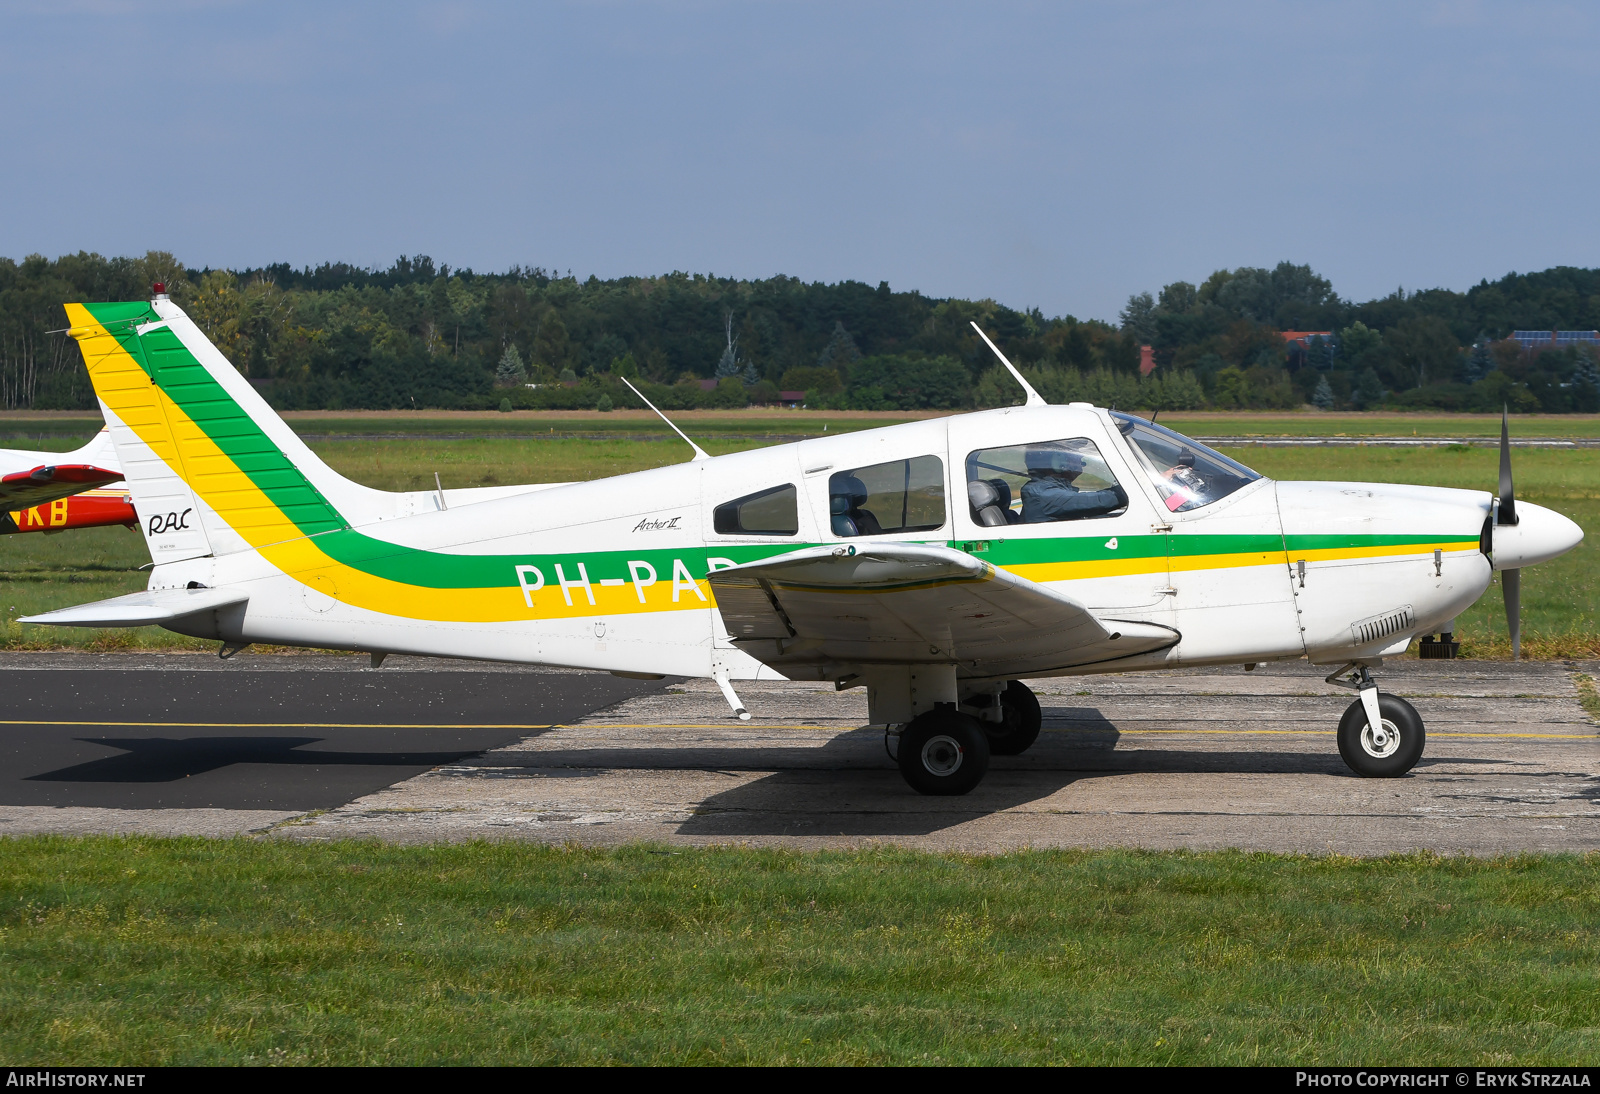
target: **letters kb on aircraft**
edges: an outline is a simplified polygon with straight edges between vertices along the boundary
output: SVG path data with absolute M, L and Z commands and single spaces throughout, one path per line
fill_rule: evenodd
M 0 449 L 0 535 L 28 532 L 56 533 L 67 529 L 116 525 L 135 526 L 139 521 L 126 489 L 110 487 L 124 478 L 117 466 L 108 430 L 102 430 L 83 447 L 67 454 Z
M 1023 678 L 1307 658 L 1359 692 L 1338 726 L 1341 755 L 1362 776 L 1401 776 L 1420 758 L 1424 723 L 1404 699 L 1379 693 L 1368 671 L 1420 635 L 1447 629 L 1501 570 L 1514 629 L 1518 570 L 1571 550 L 1582 531 L 1559 513 L 1514 501 L 1505 439 L 1499 493 L 1336 482 L 1274 482 L 1192 440 L 1142 419 L 1081 404 L 1049 406 L 1028 388 L 1027 404 L 727 455 L 593 482 L 398 494 L 364 488 L 333 473 L 282 422 L 179 308 L 159 292 L 152 302 L 68 306 L 137 511 L 155 563 L 147 592 L 32 617 L 29 622 L 96 627 L 153 624 L 236 647 L 253 642 L 446 656 L 713 678 L 742 718 L 733 683 L 751 679 L 808 679 L 867 689 L 870 723 L 887 727 L 907 782 L 923 793 L 965 793 L 982 778 L 992 753 L 1019 754 L 1038 736 L 1041 710 Z

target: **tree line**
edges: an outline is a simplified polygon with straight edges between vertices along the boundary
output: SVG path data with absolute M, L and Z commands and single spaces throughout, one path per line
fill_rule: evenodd
M 1199 285 L 1180 281 L 1131 297 L 1120 315 L 1122 330 L 1151 346 L 1162 371 L 1193 374 L 1213 407 L 1288 407 L 1307 403 L 1327 409 L 1383 408 L 1491 411 L 1505 404 L 1525 412 L 1600 412 L 1600 359 L 1593 344 L 1527 348 L 1509 336 L 1516 330 L 1594 330 L 1600 327 L 1600 270 L 1565 267 L 1483 281 L 1462 293 L 1441 289 L 1396 292 L 1361 304 L 1344 300 L 1312 268 L 1284 262 L 1273 269 L 1249 268 L 1217 271 Z M 1328 332 L 1287 342 L 1280 331 Z
M 782 392 L 800 392 L 808 406 L 837 409 L 950 409 L 1014 404 L 1021 394 L 969 326 L 975 319 L 1048 399 L 1152 409 L 1259 407 L 1434 407 L 1447 409 L 1600 410 L 1600 368 L 1586 347 L 1527 352 L 1506 337 L 1513 329 L 1591 329 L 1600 325 L 1600 271 L 1563 268 L 1487 281 L 1467 291 L 1402 291 L 1360 305 L 1343 300 L 1307 265 L 1219 271 L 1197 286 L 1182 281 L 1131 298 L 1116 324 L 1009 308 L 994 301 L 934 297 L 851 281 L 823 285 L 781 276 L 756 281 L 687 273 L 586 281 L 536 267 L 483 274 L 436 264 L 427 256 L 402 257 L 385 270 L 333 264 L 297 269 L 284 265 L 238 270 L 189 269 L 168 253 L 109 259 L 95 254 L 0 260 L 0 401 L 6 408 L 83 409 L 95 404 L 76 344 L 64 335 L 64 302 L 142 299 L 159 280 L 243 375 L 278 408 L 604 408 L 631 403 L 624 376 L 668 409 L 775 402 Z M 1303 344 L 1284 341 L 1285 329 L 1330 332 Z M 1156 369 L 1140 375 L 1142 345 L 1152 346 Z

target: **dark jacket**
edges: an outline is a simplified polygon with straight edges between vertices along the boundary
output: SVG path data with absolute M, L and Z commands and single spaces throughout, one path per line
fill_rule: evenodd
M 1126 494 L 1118 487 L 1094 491 L 1083 491 L 1058 479 L 1041 476 L 1030 480 L 1022 486 L 1022 523 L 1041 523 L 1072 519 L 1109 513 L 1126 505 Z

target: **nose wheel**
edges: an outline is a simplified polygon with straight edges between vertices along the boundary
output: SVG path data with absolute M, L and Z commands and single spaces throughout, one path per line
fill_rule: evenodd
M 1421 758 L 1425 745 L 1425 730 L 1423 720 L 1411 704 L 1398 696 L 1380 693 L 1365 666 L 1354 672 L 1351 682 L 1337 680 L 1338 672 L 1328 682 L 1357 689 L 1361 696 L 1348 707 L 1340 721 L 1337 738 L 1341 756 L 1352 771 L 1365 778 L 1398 778 L 1408 773 Z

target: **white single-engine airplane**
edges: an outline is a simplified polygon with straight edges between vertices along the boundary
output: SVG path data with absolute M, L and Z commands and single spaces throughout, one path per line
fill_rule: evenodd
M 1514 634 L 1517 571 L 1570 550 L 1583 536 L 1576 523 L 1544 507 L 1514 503 L 1504 435 L 1500 494 L 1414 486 L 1272 481 L 1190 439 L 1140 418 L 1083 404 L 1048 406 L 997 351 L 1028 395 L 1025 406 L 952 416 L 711 458 L 595 481 L 483 492 L 393 494 L 362 487 L 334 473 L 304 445 L 173 302 L 158 292 L 152 302 L 68 305 L 72 334 L 80 344 L 155 562 L 147 591 L 28 618 L 25 622 L 97 627 L 153 624 L 221 642 L 224 655 L 251 642 L 398 653 L 561 665 L 646 677 L 676 675 L 713 678 L 738 716 L 748 718 L 731 685 L 749 679 L 827 680 L 867 689 L 870 722 L 898 739 L 898 766 L 921 793 L 962 794 L 980 782 L 992 753 L 1020 754 L 1039 734 L 1041 709 L 1023 678 L 1298 659 L 1343 666 L 1327 678 L 1360 692 L 1338 726 L 1339 751 L 1358 774 L 1391 778 L 1409 771 L 1424 750 L 1424 723 L 1406 700 L 1379 693 L 1368 670 L 1474 604 L 1501 570 Z

